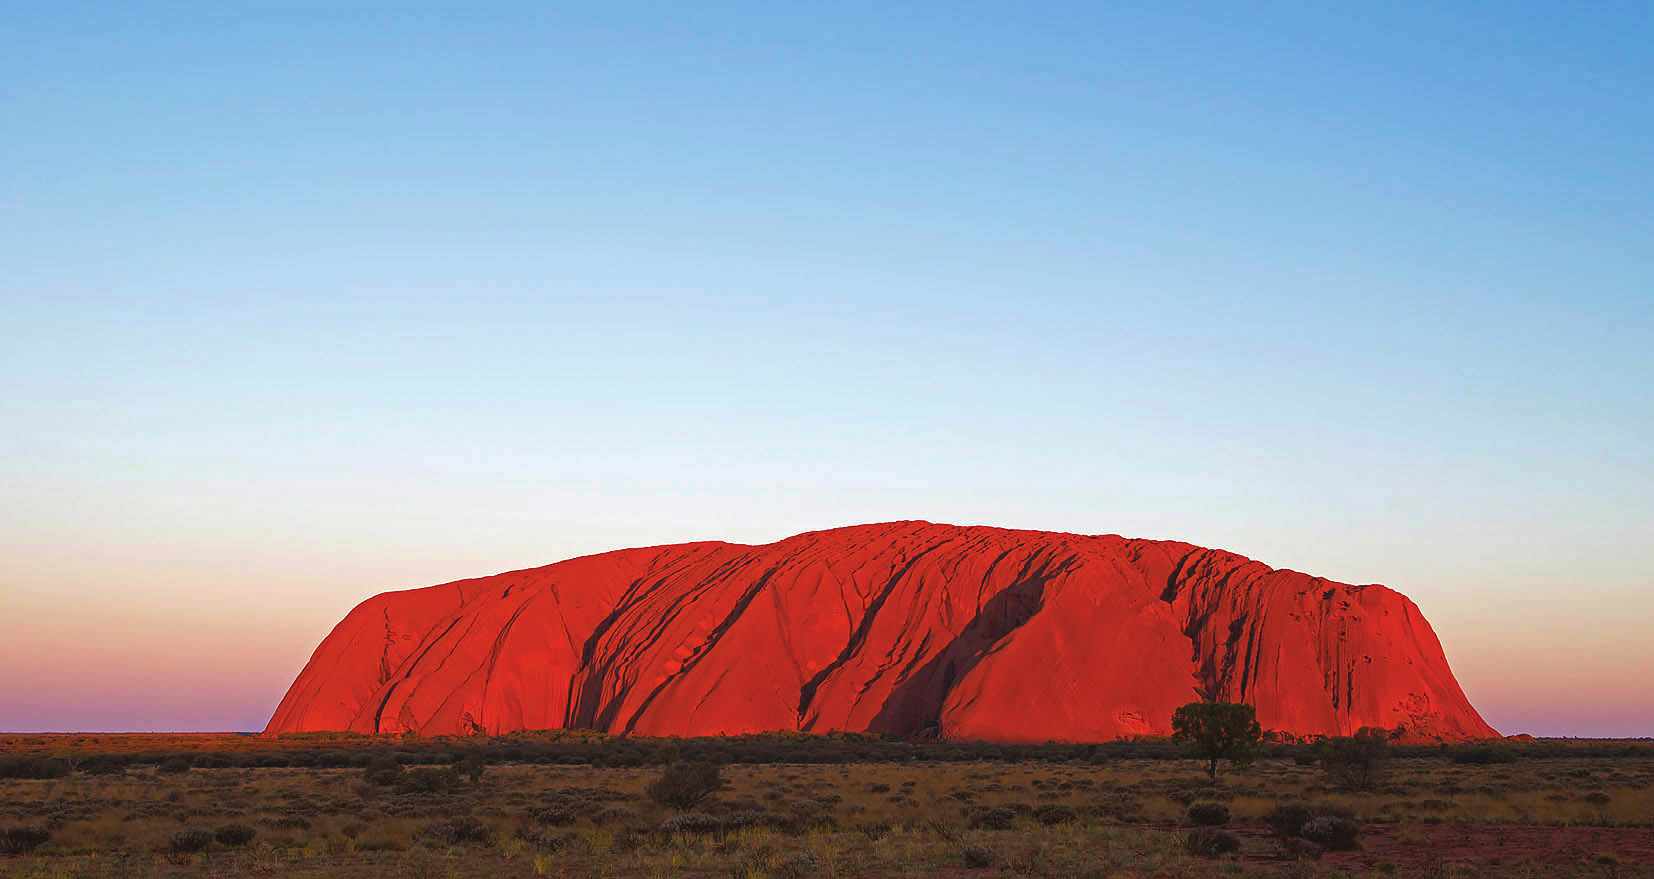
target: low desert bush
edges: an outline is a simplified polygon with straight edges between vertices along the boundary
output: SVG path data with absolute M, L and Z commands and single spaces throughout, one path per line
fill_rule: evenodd
M 993 806 L 991 807 L 976 807 L 971 809 L 967 817 L 967 826 L 972 829 L 1005 830 L 1011 829 L 1017 816 L 1016 809 L 1006 806 Z
M 666 765 L 660 778 L 649 784 L 645 791 L 649 798 L 660 805 L 679 810 L 688 810 L 721 789 L 724 783 L 718 765 L 710 762 L 677 762 Z
M 1320 815 L 1310 820 L 1301 827 L 1299 835 L 1327 850 L 1340 851 L 1354 850 L 1360 847 L 1359 838 L 1362 825 L 1349 818 L 1333 815 Z
M 1283 855 L 1289 858 L 1297 860 L 1319 860 L 1323 850 L 1321 846 L 1316 843 L 1302 838 L 1295 837 L 1282 840 L 1280 844 Z
M 638 817 L 633 809 L 621 806 L 609 806 L 601 809 L 592 815 L 592 821 L 596 824 L 626 823 Z
M 668 818 L 659 825 L 658 831 L 666 835 L 687 834 L 709 834 L 718 832 L 724 826 L 717 817 L 700 813 L 685 813 Z
M 1045 804 L 1037 807 L 1033 810 L 1033 817 L 1042 824 L 1049 826 L 1053 826 L 1072 823 L 1078 819 L 1078 812 L 1071 806 L 1059 804 Z
M 257 835 L 257 830 L 250 826 L 242 824 L 230 824 L 218 827 L 214 833 L 214 837 L 219 844 L 228 847 L 243 847 L 249 844 Z
M 397 793 L 443 793 L 459 785 L 460 780 L 460 772 L 452 767 L 443 769 L 428 767 L 421 767 L 405 771 L 395 783 Z
M 383 756 L 375 756 L 363 769 L 363 779 L 370 784 L 381 786 L 391 786 L 396 784 L 404 772 L 402 765 L 394 759 Z
M 1191 831 L 1184 836 L 1184 845 L 1189 854 L 1200 857 L 1212 858 L 1240 851 L 1241 844 L 1240 839 L 1231 833 L 1210 827 L 1202 827 Z
M 1318 818 L 1336 818 L 1346 820 L 1353 824 L 1352 815 L 1346 810 L 1323 804 L 1304 802 L 1293 802 L 1279 805 L 1264 817 L 1264 822 L 1276 836 L 1282 839 L 1305 838 L 1305 827 Z
M 1196 802 L 1188 806 L 1187 815 L 1190 823 L 1197 826 L 1206 827 L 1213 827 L 1225 825 L 1230 821 L 1231 815 L 1229 807 L 1225 804 L 1213 802 Z
M 174 853 L 187 854 L 202 852 L 209 848 L 214 840 L 213 832 L 205 829 L 197 828 L 187 828 L 175 833 L 171 839 L 171 848 Z
M 566 826 L 574 824 L 578 820 L 578 815 L 575 809 L 564 805 L 553 805 L 534 810 L 532 814 L 533 820 L 539 824 L 549 826 Z
M 427 825 L 420 832 L 421 836 L 448 846 L 465 845 L 485 845 L 492 840 L 492 832 L 489 826 L 476 818 L 468 816 L 459 816 Z
M 65 761 L 48 758 L 21 757 L 15 758 L 0 759 L 0 778 L 29 779 L 53 779 L 62 778 L 70 774 L 70 767 Z
M 23 825 L 0 829 L 0 854 L 19 855 L 30 853 L 51 839 L 52 834 L 46 829 L 37 825 Z
M 858 823 L 855 830 L 870 840 L 876 842 L 889 834 L 894 828 L 893 822 L 886 820 L 881 820 Z

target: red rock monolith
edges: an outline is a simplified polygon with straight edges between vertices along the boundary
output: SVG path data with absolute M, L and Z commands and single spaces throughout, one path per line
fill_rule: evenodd
M 1461 740 L 1497 736 L 1465 698 L 1430 627 L 1411 600 L 1381 585 L 1353 586 L 1267 566 L 1234 554 L 1171 542 L 899 521 L 805 533 L 763 546 L 709 542 L 617 551 L 494 576 L 378 595 L 355 607 L 319 646 L 270 720 L 267 732 L 342 730 L 438 735 L 572 727 L 635 735 L 729 735 L 769 731 L 872 731 L 913 737 L 1014 742 L 1091 741 L 1167 733 L 1174 708 L 1200 697 L 1254 704 L 1263 727 L 1299 735 L 1348 734 L 1363 726 L 1405 727 L 1409 738 Z

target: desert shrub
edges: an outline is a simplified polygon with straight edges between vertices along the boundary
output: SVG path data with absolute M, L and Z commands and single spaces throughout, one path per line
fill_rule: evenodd
M 1032 813 L 1034 818 L 1042 824 L 1049 826 L 1072 823 L 1078 819 L 1078 813 L 1073 807 L 1059 804 L 1045 804 L 1035 808 Z
M 1225 804 L 1213 802 L 1197 802 L 1189 805 L 1187 815 L 1191 824 L 1204 827 L 1212 827 L 1225 825 L 1229 822 L 1231 815 L 1229 807 Z
M 1195 757 L 1206 762 L 1209 777 L 1215 778 L 1220 761 L 1228 760 L 1235 766 L 1244 768 L 1252 762 L 1260 746 L 1263 734 L 1253 706 L 1233 703 L 1198 702 L 1184 705 L 1176 710 L 1172 718 L 1173 738 Z
M 1449 755 L 1452 762 L 1458 764 L 1481 765 L 1511 763 L 1515 761 L 1516 755 L 1512 748 L 1500 746 L 1476 746 L 1451 749 Z
M 811 853 L 799 851 L 773 861 L 768 874 L 776 879 L 801 879 L 818 874 L 821 869 L 820 862 Z
M 257 836 L 257 830 L 253 827 L 241 824 L 230 824 L 221 826 L 214 831 L 214 837 L 218 843 L 227 847 L 240 847 L 248 845 Z
M 473 747 L 457 760 L 456 764 L 457 770 L 467 778 L 473 786 L 479 784 L 486 770 L 487 756 L 481 747 Z
M 1382 777 L 1390 756 L 1388 734 L 1382 729 L 1363 727 L 1352 737 L 1337 737 L 1328 739 L 1321 744 L 1319 755 L 1322 771 L 1335 785 L 1350 790 L 1372 790 Z
M 311 826 L 310 820 L 303 815 L 295 813 L 289 813 L 268 819 L 264 822 L 273 829 L 280 830 L 308 830 Z
M 659 825 L 658 831 L 664 834 L 671 835 L 683 833 L 690 834 L 708 834 L 718 832 L 722 827 L 722 822 L 716 817 L 700 813 L 685 813 L 668 818 Z
M 442 793 L 458 785 L 460 780 L 459 772 L 452 768 L 421 767 L 405 771 L 396 783 L 396 791 L 403 794 L 414 793 Z
M 592 815 L 592 821 L 597 824 L 625 823 L 637 818 L 637 813 L 632 809 L 621 806 L 610 806 L 601 809 Z
M 489 843 L 492 838 L 491 827 L 472 816 L 459 816 L 427 825 L 420 832 L 421 836 L 449 846 L 464 845 L 483 845 Z
M 1595 805 L 1606 805 L 1611 802 L 1611 797 L 1606 793 L 1602 791 L 1592 791 L 1585 796 L 1584 800 L 1588 803 Z
M 883 794 L 888 793 L 891 789 L 890 784 L 880 783 L 875 783 L 869 786 L 868 791 L 875 794 Z
M 690 809 L 724 787 L 719 765 L 708 762 L 675 762 L 664 767 L 661 777 L 648 785 L 646 792 L 650 799 L 663 806 L 680 810 Z
M 994 859 L 994 855 L 989 849 L 978 846 L 966 846 L 961 849 L 961 855 L 966 868 L 981 869 L 992 866 Z
M 348 839 L 354 840 L 359 838 L 363 832 L 368 829 L 366 824 L 359 821 L 354 821 L 344 824 L 340 829 L 340 833 Z
M 187 854 L 201 852 L 209 848 L 214 840 L 214 833 L 208 830 L 199 828 L 187 828 L 174 834 L 171 839 L 171 848 L 174 853 Z
M 552 852 L 569 849 L 575 840 L 585 840 L 576 833 L 567 831 L 557 832 L 536 825 L 520 825 L 516 831 L 516 838 L 545 851 Z
M 811 798 L 800 798 L 786 803 L 787 815 L 781 823 L 781 829 L 793 834 L 804 833 L 813 830 L 828 830 L 837 825 L 830 803 Z
M 1184 836 L 1184 845 L 1189 854 L 1200 857 L 1212 858 L 1239 851 L 1241 844 L 1240 839 L 1233 834 L 1210 827 L 1202 827 L 1191 831 Z
M 11 855 L 21 855 L 31 852 L 51 839 L 51 832 L 37 825 L 22 825 L 0 829 L 0 853 Z
M 1322 814 L 1308 821 L 1300 828 L 1300 836 L 1328 850 L 1341 851 L 1359 849 L 1360 824 L 1352 819 L 1335 815 Z
M 1264 822 L 1277 837 L 1284 839 L 1305 837 L 1305 826 L 1318 818 L 1329 817 L 1350 820 L 1353 816 L 1345 810 L 1326 805 L 1306 802 L 1293 802 L 1279 805 L 1264 817 Z
M 733 810 L 723 815 L 720 821 L 720 830 L 729 831 L 751 826 L 756 826 L 771 823 L 771 816 L 760 808 L 743 808 Z
M 563 805 L 554 805 L 534 810 L 532 816 L 535 822 L 546 826 L 566 826 L 574 824 L 577 820 L 578 814 L 574 808 Z
M 363 779 L 370 784 L 381 786 L 391 786 L 396 784 L 404 773 L 404 767 L 396 760 L 383 756 L 374 756 L 363 770 Z
M 0 778 L 31 779 L 55 779 L 67 776 L 70 772 L 69 764 L 62 760 L 48 758 L 20 757 L 0 760 Z
M 1011 829 L 1017 816 L 1016 809 L 1007 806 L 973 807 L 968 814 L 967 825 L 972 829 L 1005 830 Z
M 886 836 L 894 829 L 894 825 L 888 819 L 858 823 L 855 830 L 871 841 L 876 842 Z
M 1280 846 L 1283 854 L 1288 858 L 1302 860 L 1319 860 L 1322 854 L 1322 847 L 1316 843 L 1302 838 L 1295 837 L 1282 840 Z

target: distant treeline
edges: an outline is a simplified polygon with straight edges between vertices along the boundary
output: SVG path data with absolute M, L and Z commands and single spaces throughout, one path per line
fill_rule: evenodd
M 1118 760 L 1186 760 L 1187 753 L 1170 740 L 1126 741 L 1092 744 L 999 744 L 980 742 L 915 743 L 857 734 L 760 736 L 652 739 L 591 736 L 534 740 L 530 734 L 520 736 L 430 739 L 301 734 L 280 737 L 279 746 L 266 750 L 152 750 L 120 753 L 88 750 L 53 756 L 0 757 L 0 778 L 57 778 L 76 772 L 103 774 L 150 766 L 182 769 L 267 768 L 354 769 L 384 758 L 405 765 L 452 765 L 475 753 L 490 764 L 590 765 L 600 767 L 642 767 L 688 760 L 727 764 L 969 762 L 1071 762 L 1100 764 Z M 1455 763 L 1476 764 L 1564 758 L 1616 759 L 1654 754 L 1648 743 L 1625 741 L 1540 740 L 1513 744 L 1401 745 L 1391 748 L 1392 757 L 1448 760 Z M 1318 744 L 1265 744 L 1260 757 L 1314 762 Z M 294 747 L 298 738 L 311 746 Z

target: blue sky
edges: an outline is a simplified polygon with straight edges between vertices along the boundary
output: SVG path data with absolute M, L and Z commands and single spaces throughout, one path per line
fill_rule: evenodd
M 708 538 L 759 541 L 837 524 L 906 518 L 1185 539 L 1345 581 L 1388 583 L 1421 602 L 1472 699 L 1501 730 L 1654 735 L 1654 684 L 1624 684 L 1626 658 L 1654 666 L 1654 466 L 1654 222 L 1654 13 L 1645 4 L 1389 4 L 1369 11 L 1294 4 L 1027 5 L 947 4 L 72 4 L 20 3 L 0 9 L 0 454 L 0 665 L 50 679 L 54 687 L 0 683 L 0 728 L 259 727 L 317 640 L 364 595 L 630 545 Z M 242 658 L 211 670 L 174 655 L 178 644 Z M 126 706 L 104 691 L 111 666 L 129 673 Z M 103 652 L 68 656 L 90 618 Z

